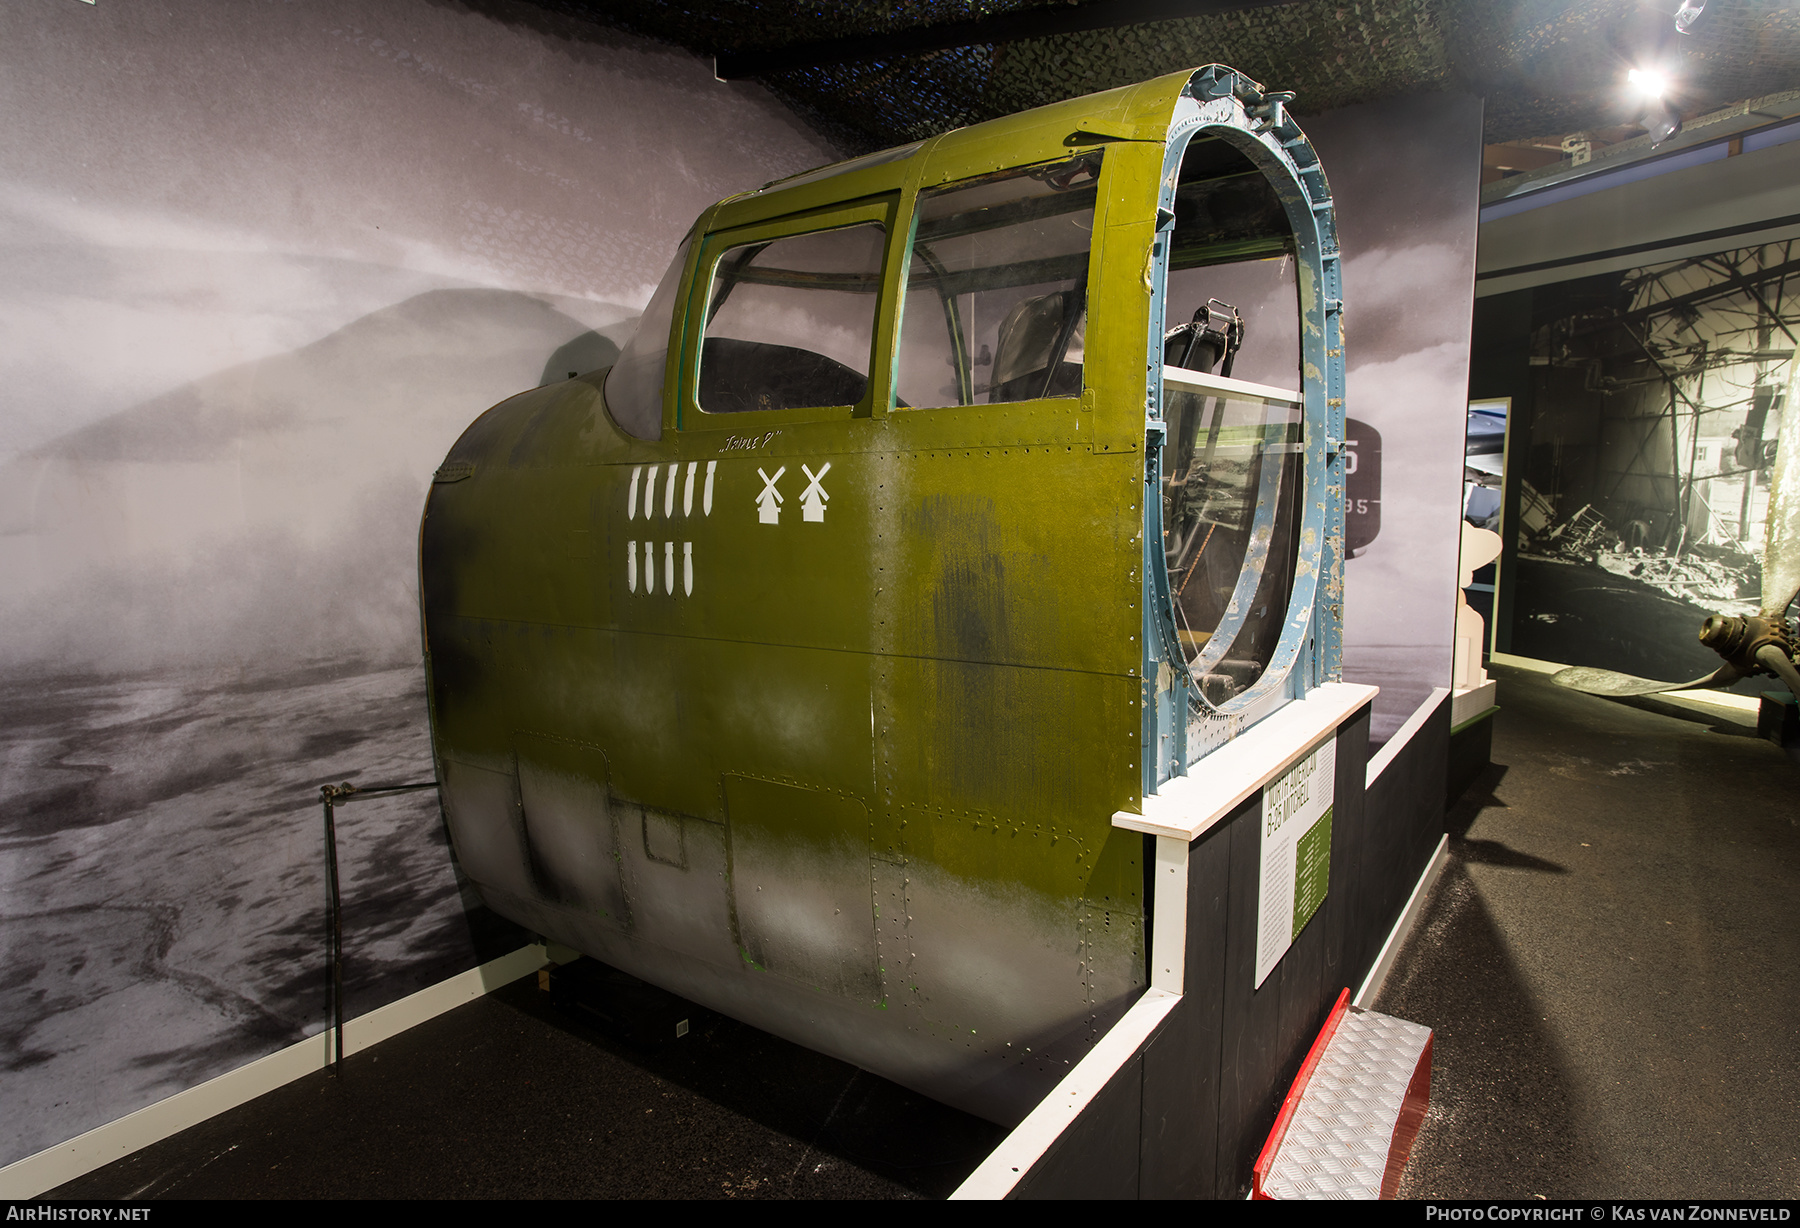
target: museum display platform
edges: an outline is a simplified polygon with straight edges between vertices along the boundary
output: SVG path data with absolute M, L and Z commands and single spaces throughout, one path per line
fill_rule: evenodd
M 1543 674 L 1497 665 L 1507 702 L 1493 718 L 1495 761 L 1448 815 L 1450 860 L 1373 1006 L 1435 1031 L 1431 1106 L 1399 1189 L 1400 1197 L 1775 1196 L 1792 1188 L 1799 1123 L 1786 1019 L 1800 986 L 1800 961 L 1785 913 L 1800 884 L 1791 761 L 1730 712 L 1703 721 L 1657 700 L 1632 708 L 1554 688 Z M 527 1197 L 940 1197 L 952 1192 L 1006 1133 L 835 1062 L 714 1016 L 696 1019 L 681 1043 L 637 1048 L 556 1010 L 531 976 L 347 1059 L 342 1081 L 317 1073 L 49 1192 L 56 1198 L 456 1196 Z

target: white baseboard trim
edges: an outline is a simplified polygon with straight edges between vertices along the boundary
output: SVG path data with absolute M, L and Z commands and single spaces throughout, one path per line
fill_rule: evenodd
M 0 1169 L 0 1199 L 29 1199 L 331 1064 L 329 1029 L 319 1034 L 143 1108 Z M 344 1054 L 353 1054 L 534 972 L 547 962 L 544 946 L 530 945 L 346 1022 Z
M 1152 987 L 1127 1012 L 951 1195 L 948 1200 L 997 1200 L 1006 1198 L 1127 1062 L 1139 1054 L 1156 1029 L 1180 1001 L 1182 996 Z
M 1422 912 L 1430 891 L 1449 861 L 1446 834 L 1442 837 L 1401 914 L 1390 933 L 1375 963 L 1354 997 L 1353 1004 L 1360 1008 L 1369 1008 L 1379 993 L 1402 947 Z

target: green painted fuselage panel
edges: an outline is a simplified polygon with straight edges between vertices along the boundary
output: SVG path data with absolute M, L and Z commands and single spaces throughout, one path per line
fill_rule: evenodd
M 611 425 L 597 375 L 521 395 L 486 414 L 450 456 L 469 476 L 434 484 L 422 532 L 425 622 L 435 739 L 449 823 L 463 866 L 498 910 L 543 933 L 723 1010 L 999 1120 L 1019 1117 L 1144 984 L 1142 837 L 1111 828 L 1110 815 L 1137 797 L 1142 455 L 1099 447 L 1076 399 L 789 425 L 746 441 L 714 431 L 632 440 Z

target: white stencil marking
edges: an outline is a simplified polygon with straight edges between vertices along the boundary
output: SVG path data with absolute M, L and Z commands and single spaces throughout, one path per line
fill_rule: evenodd
M 643 542 L 644 550 L 644 590 L 647 596 L 653 594 L 655 587 L 655 576 L 654 543 L 650 541 Z
M 816 475 L 803 463 L 801 468 L 810 481 L 802 496 L 803 520 L 809 522 L 822 522 L 824 518 L 826 500 L 830 497 L 822 486 L 822 480 L 831 468 L 831 463 L 827 462 Z
M 695 481 L 697 462 L 689 462 L 687 467 L 683 495 L 683 517 L 691 516 L 692 512 Z
M 647 520 L 653 518 L 654 512 L 654 496 L 658 466 L 649 466 L 646 476 L 643 512 Z
M 675 583 L 674 542 L 665 542 L 665 593 L 672 595 Z
M 668 468 L 665 497 L 664 514 L 666 518 L 672 518 L 673 514 L 676 489 L 677 472 L 679 467 L 678 463 L 671 463 Z
M 635 593 L 637 588 L 637 578 L 638 570 L 637 565 L 636 540 L 628 542 L 628 590 Z
M 717 461 L 708 461 L 706 469 L 703 498 L 703 511 L 705 515 L 710 516 L 713 504 L 714 475 L 717 465 Z
M 630 479 L 628 503 L 628 520 L 635 519 L 637 508 L 637 497 L 642 466 L 635 466 Z
M 693 587 L 693 542 L 683 542 L 684 569 L 683 567 L 684 595 L 691 595 Z
M 766 524 L 778 524 L 781 504 L 784 498 L 775 487 L 775 483 L 785 474 L 785 466 L 781 466 L 772 477 L 766 473 L 759 467 L 757 471 L 764 481 L 763 491 L 756 499 L 759 511 L 759 522 Z

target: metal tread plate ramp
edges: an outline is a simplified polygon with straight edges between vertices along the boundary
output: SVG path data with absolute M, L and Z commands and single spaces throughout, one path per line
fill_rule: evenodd
M 1254 1171 L 1253 1197 L 1260 1200 L 1392 1199 L 1428 1105 L 1432 1042 L 1430 1028 L 1350 1005 L 1348 988 L 1344 990 L 1289 1093 Z

